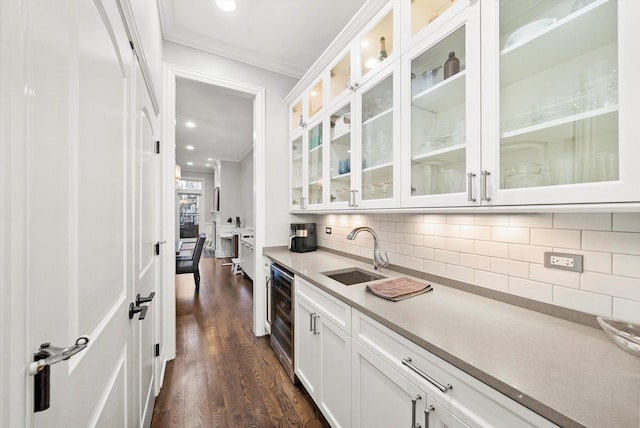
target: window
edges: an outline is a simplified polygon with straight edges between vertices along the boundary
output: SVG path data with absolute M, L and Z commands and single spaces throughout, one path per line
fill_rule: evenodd
M 176 188 L 179 190 L 202 190 L 202 186 L 203 182 L 198 180 L 185 180 L 181 179 L 176 181 Z
M 200 195 L 198 194 L 178 193 L 179 205 L 179 221 L 180 239 L 189 238 L 196 238 L 199 234 L 199 205 Z M 202 182 L 197 182 L 201 186 Z

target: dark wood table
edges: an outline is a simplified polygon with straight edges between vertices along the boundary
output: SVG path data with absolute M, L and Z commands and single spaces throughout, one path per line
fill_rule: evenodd
M 180 255 L 179 254 L 182 249 L 184 243 L 182 242 L 184 241 L 176 241 L 175 245 L 176 255 Z

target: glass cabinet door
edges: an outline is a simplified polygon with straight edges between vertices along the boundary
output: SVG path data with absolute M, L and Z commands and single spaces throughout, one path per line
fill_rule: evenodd
M 358 43 L 357 47 L 359 51 L 358 61 L 359 67 L 359 76 L 364 76 L 373 71 L 381 68 L 390 60 L 389 58 L 394 52 L 395 43 L 394 22 L 394 12 L 393 7 L 388 7 L 382 13 L 383 15 L 375 25 L 363 34 Z M 363 84 L 362 79 L 358 83 Z M 391 6 L 395 2 L 390 2 Z
M 323 109 L 323 84 L 322 79 L 314 85 L 314 87 L 307 93 L 308 99 L 308 110 L 306 118 L 311 118 Z
M 411 23 L 410 34 L 412 38 L 415 35 L 434 21 L 441 15 L 457 3 L 456 0 L 411 0 L 411 8 L 410 12 L 411 16 Z M 462 0 L 459 1 L 461 4 Z
M 465 50 L 465 27 L 463 26 L 417 57 L 411 63 L 411 159 L 412 195 L 417 196 L 465 192 L 466 152 L 466 141 Z
M 406 135 L 410 136 L 410 141 L 404 143 L 403 165 L 409 166 L 403 173 L 403 203 L 410 206 L 437 206 L 474 205 L 478 199 L 472 195 L 469 176 L 474 177 L 474 171 L 479 171 L 480 161 L 480 123 L 479 22 L 480 18 L 478 5 L 474 4 L 442 26 L 434 34 L 407 52 L 403 78 L 410 80 L 410 88 L 403 93 L 403 106 L 410 108 L 410 114 L 403 118 Z
M 351 55 L 349 49 L 345 55 L 330 69 L 329 82 L 329 96 L 330 102 L 332 102 L 345 92 L 349 91 L 353 88 L 351 80 Z
M 291 172 L 290 170 L 291 178 L 291 207 L 297 209 L 304 207 L 303 180 L 303 138 L 301 134 L 299 137 L 294 139 L 291 144 Z
M 526 194 L 526 202 L 568 202 L 613 201 L 617 198 L 612 192 L 616 186 L 625 185 L 620 166 L 624 158 L 621 123 L 633 127 L 632 122 L 621 121 L 621 98 L 620 65 L 623 60 L 637 64 L 637 47 L 623 51 L 617 34 L 632 35 L 619 30 L 620 21 L 628 18 L 619 8 L 637 8 L 632 2 L 609 0 L 544 0 L 533 2 L 502 0 L 499 4 L 498 36 L 496 40 L 499 63 L 499 100 L 498 129 L 499 153 L 495 153 L 498 176 L 494 186 L 508 196 L 498 197 L 497 202 L 514 201 Z M 629 79 L 624 95 L 637 93 L 638 85 Z M 517 195 L 510 189 L 528 189 Z M 628 25 L 628 30 L 639 33 Z
M 367 204 L 367 201 L 379 200 L 389 200 L 398 199 L 395 193 L 396 173 L 394 169 L 394 160 L 399 158 L 396 151 L 397 133 L 398 134 L 396 92 L 398 87 L 396 83 L 398 67 L 394 67 L 393 72 L 369 82 L 357 92 L 361 112 L 360 155 L 360 186 L 358 200 L 362 201 L 363 206 L 384 206 L 389 205 L 381 202 Z M 357 165 L 351 165 L 352 170 Z
M 321 121 L 317 124 L 309 127 L 307 131 L 308 135 L 308 154 L 307 158 L 308 188 L 307 192 L 309 205 L 323 204 L 323 125 Z
M 351 196 L 352 184 L 351 164 L 352 154 L 351 109 L 351 103 L 335 111 L 330 117 L 330 179 L 329 183 L 330 191 L 330 203 L 333 205 L 346 205 L 350 206 L 352 202 Z

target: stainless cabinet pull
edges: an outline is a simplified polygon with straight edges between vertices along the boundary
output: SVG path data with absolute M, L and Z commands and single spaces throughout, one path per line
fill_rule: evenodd
M 300 200 L 300 209 L 306 209 L 306 199 L 308 198 L 304 197 L 301 197 Z
M 309 331 L 312 332 L 314 331 L 314 324 L 313 320 L 315 315 L 315 313 L 310 313 L 309 316 L 310 322 L 309 327 Z
M 473 178 L 477 175 L 474 173 L 471 172 L 467 173 L 467 187 L 468 199 L 466 199 L 470 202 L 476 202 L 476 200 L 473 196 L 473 188 L 472 190 Z
M 424 411 L 425 417 L 425 428 L 429 428 L 430 424 L 429 418 L 430 414 L 430 412 L 435 410 L 434 406 L 433 405 L 429 405 Z
M 411 428 L 421 428 L 419 423 L 416 422 L 416 404 L 419 399 L 420 401 L 422 397 L 420 395 L 416 395 L 415 397 L 411 399 L 412 403 L 412 419 Z
M 317 320 L 320 316 L 316 314 L 314 314 L 313 321 L 313 334 L 316 335 L 320 334 L 317 330 L 317 324 L 316 322 Z
M 487 178 L 490 174 L 490 172 L 485 170 L 481 172 L 481 200 L 484 201 L 489 201 L 492 199 L 491 198 L 487 196 Z
M 402 364 L 408 367 L 420 376 L 437 388 L 442 392 L 445 393 L 450 389 L 453 389 L 451 384 L 444 385 L 437 381 L 421 370 L 412 364 L 412 358 L 408 357 L 402 360 Z
M 356 195 L 358 191 L 358 190 L 353 189 L 355 190 L 351 190 L 351 195 L 352 203 L 349 205 L 352 207 L 356 207 L 358 206 L 356 200 Z

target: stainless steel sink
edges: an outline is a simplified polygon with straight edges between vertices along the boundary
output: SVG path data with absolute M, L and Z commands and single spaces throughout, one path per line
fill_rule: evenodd
M 322 272 L 322 274 L 345 285 L 353 285 L 385 278 L 385 276 L 377 274 L 358 268 L 353 267 L 344 269 L 326 272 Z

